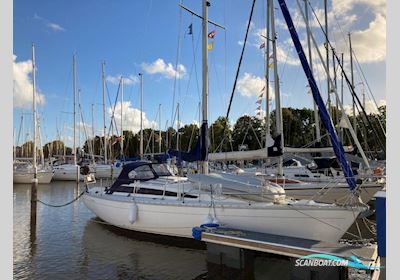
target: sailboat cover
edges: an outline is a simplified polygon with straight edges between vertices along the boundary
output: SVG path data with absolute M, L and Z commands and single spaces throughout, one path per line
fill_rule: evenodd
M 207 158 L 208 140 L 207 130 L 208 132 L 208 126 L 207 122 L 203 122 L 202 126 L 201 127 L 200 137 L 198 137 L 198 140 L 195 146 L 189 151 L 191 152 L 184 152 L 177 150 L 168 150 L 168 154 L 172 157 L 177 157 L 178 161 L 182 160 L 187 162 L 202 161 L 206 160 Z

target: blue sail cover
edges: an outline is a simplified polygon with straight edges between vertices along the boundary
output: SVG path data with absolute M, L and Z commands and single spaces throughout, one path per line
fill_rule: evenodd
M 315 80 L 310 68 L 293 22 L 285 1 L 286 0 L 278 0 L 281 9 L 293 41 L 295 47 L 302 65 L 304 71 L 307 77 L 312 93 L 313 97 L 315 101 L 318 106 L 321 119 L 323 123 L 329 134 L 332 145 L 336 156 L 341 166 L 347 182 L 349 186 L 350 190 L 354 190 L 356 186 L 356 182 L 351 168 L 348 163 L 345 157 L 345 153 L 342 144 L 339 140 L 333 126 L 332 121 L 329 114 L 326 109 Z
M 187 162 L 202 161 L 207 160 L 208 154 L 208 138 L 207 134 L 208 130 L 208 126 L 207 122 L 203 122 L 201 129 L 200 136 L 196 144 L 190 152 L 184 152 L 177 150 L 168 150 L 168 154 L 172 157 L 174 156 L 177 158 L 178 162 L 182 161 L 182 160 Z

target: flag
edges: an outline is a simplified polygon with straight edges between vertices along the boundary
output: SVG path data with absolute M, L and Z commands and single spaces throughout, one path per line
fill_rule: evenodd
M 208 38 L 214 38 L 215 34 L 216 34 L 216 30 L 211 31 L 208 35 Z
M 273 68 L 274 64 L 273 62 L 269 64 L 268 67 L 269 68 Z
M 112 144 L 113 145 L 119 142 L 120 142 L 125 138 L 122 136 L 117 136 Z
M 192 35 L 193 33 L 193 28 L 192 23 L 191 23 L 188 28 L 188 35 Z
M 265 90 L 265 86 L 259 91 L 262 92 L 263 92 Z M 262 94 L 263 94 L 264 93 L 262 93 Z M 262 96 L 262 95 L 261 94 L 261 96 Z
M 260 111 L 261 109 L 261 105 L 257 107 L 256 111 Z
M 262 98 L 264 94 L 262 92 L 259 96 L 259 100 L 260 99 Z
M 261 104 L 262 103 L 262 99 L 258 99 L 256 102 L 257 104 Z
M 207 48 L 208 50 L 212 50 L 213 48 L 214 42 L 209 43 L 207 44 Z
M 349 128 L 349 126 L 348 126 L 346 121 L 345 121 L 344 117 L 342 117 L 339 124 L 339 127 L 344 128 Z
M 265 42 L 263 42 L 260 46 L 259 48 L 262 49 L 265 47 Z

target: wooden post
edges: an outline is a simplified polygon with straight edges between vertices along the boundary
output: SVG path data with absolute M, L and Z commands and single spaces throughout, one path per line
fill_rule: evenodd
M 31 237 L 31 241 L 34 242 L 36 235 L 36 231 L 37 209 L 37 189 L 38 181 L 37 177 L 36 148 L 36 109 L 36 81 L 35 76 L 36 78 L 35 53 L 35 48 L 32 44 L 32 74 L 33 96 L 33 133 L 33 167 L 34 177 L 31 184 L 31 217 L 30 221 Z

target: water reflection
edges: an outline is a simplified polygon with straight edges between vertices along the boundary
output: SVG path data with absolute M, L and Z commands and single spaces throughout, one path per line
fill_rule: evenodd
M 206 272 L 206 254 L 204 250 L 182 248 L 142 240 L 108 225 L 99 224 L 93 213 L 88 210 L 80 200 L 68 206 L 59 208 L 53 208 L 37 203 L 37 210 L 36 227 L 30 225 L 30 185 L 14 184 L 14 207 L 13 211 L 14 217 L 13 239 L 14 279 L 161 279 L 192 279 Z M 38 199 L 51 204 L 62 204 L 73 199 L 82 192 L 84 186 L 77 186 L 72 182 L 55 182 L 48 185 L 38 185 Z M 159 239 L 153 235 L 150 239 Z
M 98 220 L 92 219 L 86 224 L 83 236 L 83 241 L 84 260 L 85 264 L 81 266 L 87 271 L 81 275 L 85 277 L 98 279 L 101 276 L 106 276 L 106 278 L 131 279 L 139 275 L 147 279 L 160 279 L 161 274 L 163 279 L 193 279 L 206 269 L 205 258 L 205 251 L 174 247 L 163 244 L 136 240 L 124 231 L 118 230 L 109 226 L 97 223 Z M 157 238 L 163 238 L 158 235 Z M 101 254 L 107 251 L 107 254 Z

